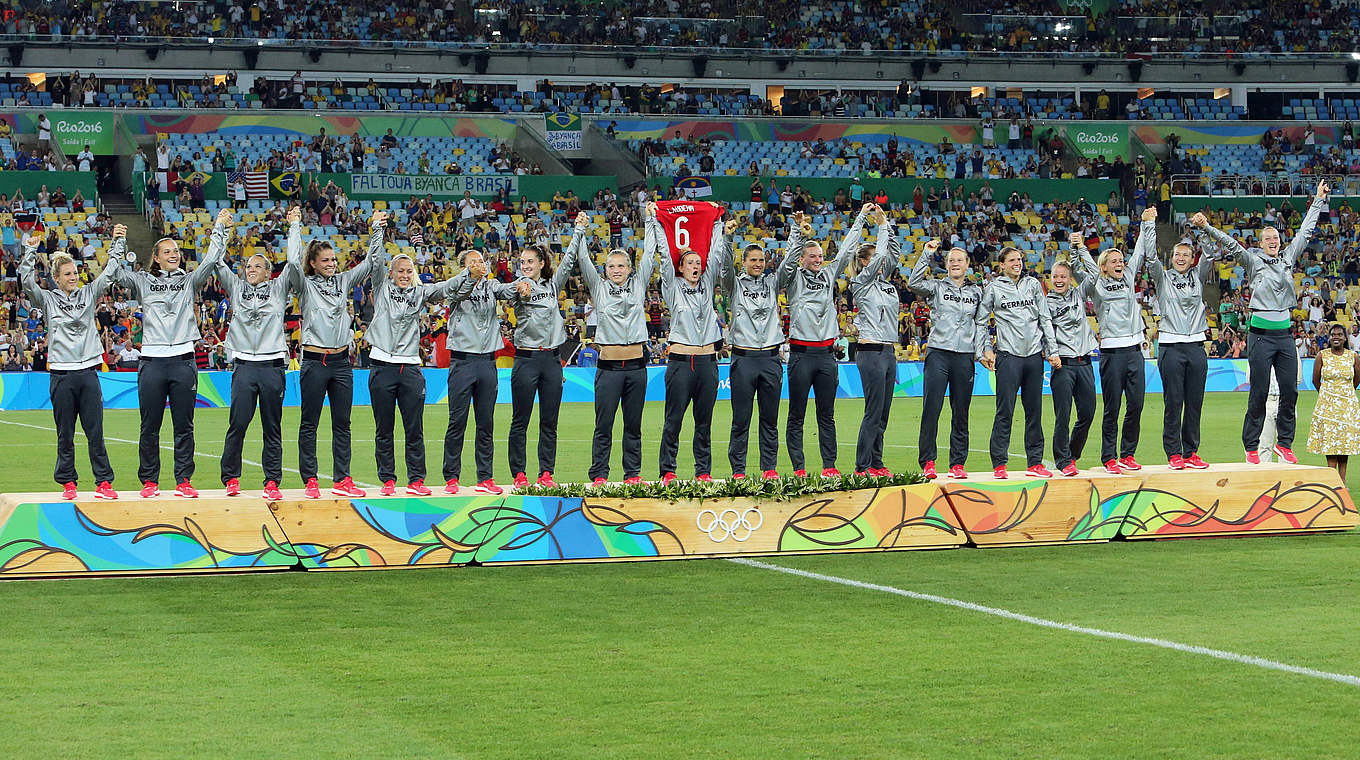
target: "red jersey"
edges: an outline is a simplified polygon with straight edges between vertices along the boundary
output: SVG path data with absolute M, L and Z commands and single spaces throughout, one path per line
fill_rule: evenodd
M 670 247 L 672 262 L 678 269 L 680 250 L 684 248 L 696 252 L 705 266 L 712 241 L 713 226 L 726 210 L 721 204 L 688 200 L 658 201 L 658 218 Z

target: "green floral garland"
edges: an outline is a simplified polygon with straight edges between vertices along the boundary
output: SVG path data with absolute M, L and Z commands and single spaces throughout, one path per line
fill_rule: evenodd
M 838 477 L 782 477 L 771 481 L 752 476 L 744 479 L 707 482 L 678 479 L 666 486 L 657 482 L 632 485 L 612 483 L 597 487 L 583 483 L 558 485 L 550 488 L 533 485 L 515 492 L 520 495 L 554 497 L 589 497 L 615 499 L 660 499 L 670 501 L 733 498 L 785 501 L 822 493 L 920 484 L 927 481 L 919 471 L 880 477 L 845 474 Z

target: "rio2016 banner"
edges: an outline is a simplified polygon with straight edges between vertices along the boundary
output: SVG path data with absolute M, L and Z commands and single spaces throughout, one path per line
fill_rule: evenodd
M 117 153 L 115 145 L 115 116 L 109 112 L 78 110 L 49 109 L 44 112 L 52 126 L 52 139 L 58 143 L 67 157 L 72 160 L 88 144 L 95 155 L 112 155 Z M 38 134 L 37 115 L 35 111 L 8 113 L 3 116 L 21 133 Z
M 49 376 L 43 372 L 0 373 L 0 411 L 50 409 Z M 138 409 L 136 372 L 104 372 L 99 374 L 105 409 Z M 1206 389 L 1214 393 L 1247 390 L 1247 361 L 1243 359 L 1210 359 Z M 205 371 L 199 373 L 197 406 L 208 408 L 224 408 L 230 405 L 231 371 Z M 594 368 L 566 367 L 564 373 L 562 401 L 588 403 L 594 400 Z M 923 392 L 923 362 L 898 362 L 894 395 L 898 397 L 921 397 Z M 863 387 L 857 367 L 850 363 L 840 363 L 837 398 L 863 398 Z M 426 402 L 431 404 L 447 402 L 447 369 L 425 368 Z M 645 396 L 646 401 L 662 401 L 665 396 L 665 365 L 648 366 Z M 974 395 L 994 396 L 994 374 L 975 364 Z M 370 405 L 367 370 L 355 370 L 353 404 Z M 285 406 L 300 406 L 298 372 L 287 372 L 284 401 Z M 1146 361 L 1146 392 L 1160 394 L 1163 385 L 1154 360 Z M 510 368 L 498 369 L 498 403 L 510 404 Z M 729 364 L 723 362 L 719 367 L 718 400 L 730 400 Z M 1299 390 L 1312 390 L 1312 359 L 1304 359 Z M 786 379 L 781 396 L 787 398 Z M 1049 393 L 1046 371 L 1044 392 Z
M 1119 156 L 1129 161 L 1128 127 L 1121 125 L 1072 124 L 1066 125 L 1068 137 L 1083 157 L 1092 159 L 1102 155 L 1109 161 Z
M 350 197 L 356 199 L 405 199 L 412 195 L 420 197 L 429 195 L 438 200 L 449 200 L 461 198 L 465 192 L 480 198 L 488 198 L 504 190 L 515 196 L 519 193 L 519 177 L 515 175 L 488 175 L 476 174 L 454 175 L 376 174 L 352 174 Z

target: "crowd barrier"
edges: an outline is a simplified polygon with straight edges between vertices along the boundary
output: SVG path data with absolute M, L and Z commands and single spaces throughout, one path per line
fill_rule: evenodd
M 268 502 L 255 493 L 229 498 L 221 491 L 204 491 L 201 499 L 140 499 L 59 501 L 54 494 L 0 494 L 0 579 L 58 576 L 361 569 L 436 566 L 596 562 L 1096 543 L 1118 538 L 1145 539 L 1324 532 L 1354 528 L 1360 515 L 1335 470 L 1323 466 L 1216 464 L 1206 471 L 1175 472 L 1157 465 L 1131 475 L 1113 476 L 1097 471 L 1046 481 L 977 480 L 874 487 L 801 496 L 786 500 L 734 497 L 674 501 L 587 494 L 583 497 L 456 495 L 304 499 L 300 491 L 288 491 L 280 501 Z
M 13 411 L 51 409 L 48 374 L 40 372 L 0 373 L 0 411 Z M 135 372 L 108 372 L 99 374 L 105 409 L 138 409 Z M 1212 392 L 1239 391 L 1248 388 L 1248 372 L 1246 359 L 1210 359 L 1206 390 Z M 231 373 L 227 371 L 204 371 L 199 373 L 198 406 L 208 408 L 225 408 L 230 406 Z M 568 367 L 564 371 L 563 402 L 593 402 L 594 368 Z M 923 362 L 898 362 L 895 395 L 899 397 L 921 397 L 923 388 Z M 444 403 L 447 398 L 448 369 L 425 368 L 427 404 Z M 857 367 L 851 363 L 841 363 L 837 397 L 842 398 L 863 398 L 862 384 Z M 664 400 L 664 365 L 648 367 L 647 402 Z M 978 364 L 974 382 L 974 395 L 993 396 L 995 375 Z M 354 405 L 369 406 L 368 371 L 360 369 L 354 372 Z M 284 406 L 300 406 L 297 372 L 287 372 Z M 497 403 L 510 403 L 510 369 L 501 367 L 498 371 L 499 382 Z M 1146 364 L 1147 393 L 1159 393 L 1163 390 L 1155 361 L 1149 360 Z M 729 364 L 719 364 L 719 400 L 730 399 Z M 1299 388 L 1312 391 L 1312 359 L 1304 359 Z M 787 399 L 787 377 L 782 392 Z M 1048 390 L 1048 376 L 1046 372 L 1045 394 Z M 1099 389 L 1098 370 L 1095 378 Z

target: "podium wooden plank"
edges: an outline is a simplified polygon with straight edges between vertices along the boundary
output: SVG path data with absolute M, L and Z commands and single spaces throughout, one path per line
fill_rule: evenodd
M 577 513 L 594 529 L 590 543 L 576 542 L 571 552 L 562 551 L 561 560 L 655 559 L 894 550 L 961 547 L 965 537 L 933 484 L 820 494 L 799 500 L 716 499 L 674 502 L 652 499 L 593 499 L 526 500 L 525 510 L 532 515 L 505 545 L 511 549 L 486 547 L 477 557 L 483 562 L 545 561 L 544 556 L 524 557 L 522 539 L 534 537 L 542 525 L 552 525 L 555 535 Z
M 1122 508 L 1126 516 L 1120 534 L 1130 539 L 1333 531 L 1354 528 L 1360 520 L 1350 494 L 1333 468 L 1282 464 L 1256 465 L 1232 463 L 1195 471 L 1172 471 L 1165 466 L 1144 468 L 1138 486 L 1111 491 L 1102 497 L 1115 509 Z
M 489 495 L 472 496 L 327 498 L 314 500 L 289 498 L 271 505 L 284 532 L 305 569 L 316 570 L 466 564 L 473 561 L 480 535 L 497 527 L 493 517 L 502 509 L 503 497 Z
M 292 568 L 298 562 L 264 500 L 256 498 L 232 498 L 214 494 L 191 500 L 164 496 L 154 499 L 126 498 L 110 501 L 81 498 L 74 501 L 59 500 L 54 494 L 7 494 L 0 496 L 0 578 L 214 572 L 248 572 Z
M 1124 514 L 1120 504 L 1102 505 L 1096 498 L 1094 484 L 1119 479 L 1110 475 L 1090 473 L 1071 478 L 996 480 L 985 476 L 974 481 L 946 481 L 941 487 L 959 523 L 966 531 L 971 542 L 981 547 L 995 547 L 1107 541 L 1116 536 Z
M 481 563 L 496 564 L 606 561 L 956 547 L 966 539 L 935 485 L 920 485 L 824 494 L 791 502 L 721 499 L 679 502 L 651 499 L 632 500 L 526 496 L 509 496 L 286 500 L 273 505 L 290 546 L 308 569 L 328 569 Z

